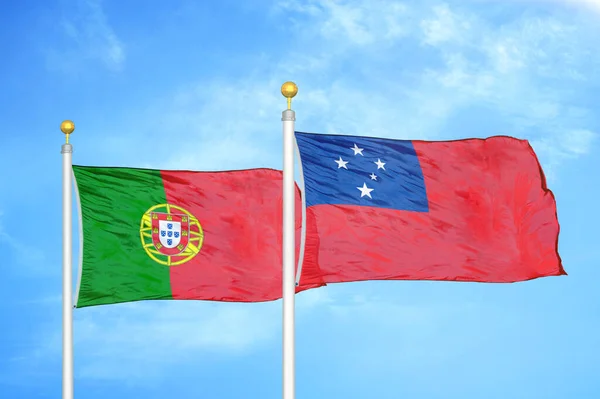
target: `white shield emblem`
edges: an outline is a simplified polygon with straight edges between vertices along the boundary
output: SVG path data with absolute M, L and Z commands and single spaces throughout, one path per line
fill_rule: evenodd
M 181 222 L 175 221 L 159 220 L 159 238 L 162 245 L 167 248 L 173 248 L 177 246 L 181 241 Z

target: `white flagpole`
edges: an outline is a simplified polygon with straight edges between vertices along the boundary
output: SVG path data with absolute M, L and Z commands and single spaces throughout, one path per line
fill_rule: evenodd
M 295 113 L 291 108 L 291 99 L 297 94 L 298 88 L 293 82 L 287 82 L 282 85 L 281 90 L 283 96 L 287 98 L 287 109 L 282 113 L 283 135 L 283 278 L 283 399 L 295 399 L 295 288 L 296 284 L 295 277 L 295 194 L 294 171 L 294 141 Z
M 63 369 L 62 380 L 63 390 L 62 399 L 73 399 L 74 395 L 73 358 L 73 318 L 72 295 L 72 150 L 72 146 L 69 142 L 69 136 L 74 131 L 75 127 L 72 121 L 66 120 L 61 123 L 60 129 L 66 136 L 66 142 L 62 146 L 61 152 L 63 160 L 62 164 L 63 184 L 62 186 L 63 190 Z

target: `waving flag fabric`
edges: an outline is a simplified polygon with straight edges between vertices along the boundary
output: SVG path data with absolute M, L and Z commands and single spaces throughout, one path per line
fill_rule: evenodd
M 259 169 L 223 172 L 172 171 L 128 168 L 112 168 L 73 166 L 79 197 L 83 249 L 76 307 L 145 300 L 166 299 L 195 299 L 242 302 L 257 302 L 279 299 L 282 294 L 282 171 Z M 319 277 L 308 269 L 297 291 L 321 285 Z M 301 211 L 299 191 L 296 198 L 297 242 L 300 243 Z M 312 277 L 312 284 L 303 282 Z
M 547 189 L 545 179 L 535 154 L 527 141 L 506 137 L 496 137 L 442 142 L 408 141 L 352 136 L 315 134 L 296 132 L 305 188 L 306 218 L 306 246 L 303 266 L 308 270 L 319 269 L 325 283 L 370 280 L 441 280 L 491 282 L 512 282 L 565 274 L 557 249 L 559 228 L 555 200 L 551 191 Z

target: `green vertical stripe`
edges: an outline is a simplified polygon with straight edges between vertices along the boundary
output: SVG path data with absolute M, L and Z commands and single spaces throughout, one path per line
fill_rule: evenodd
M 166 203 L 166 196 L 160 171 L 126 168 L 108 168 L 73 166 L 80 201 L 83 238 L 83 257 L 81 278 L 76 307 L 80 307 L 150 299 L 172 299 L 170 283 L 169 268 L 152 260 L 144 250 L 140 236 L 140 223 L 145 212 L 154 205 Z

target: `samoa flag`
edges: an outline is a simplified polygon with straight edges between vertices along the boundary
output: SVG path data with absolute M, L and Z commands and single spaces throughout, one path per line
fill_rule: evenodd
M 301 163 L 306 217 L 303 268 L 318 269 L 325 283 L 373 280 L 435 280 L 489 282 L 516 282 L 547 276 L 565 275 L 558 251 L 559 226 L 555 198 L 547 187 L 544 175 L 535 153 L 527 141 L 504 136 L 450 141 L 417 141 L 295 132 Z

